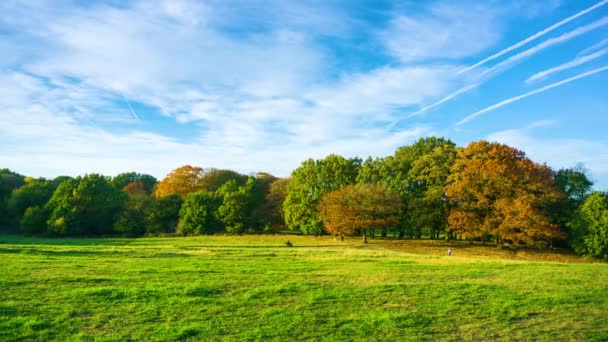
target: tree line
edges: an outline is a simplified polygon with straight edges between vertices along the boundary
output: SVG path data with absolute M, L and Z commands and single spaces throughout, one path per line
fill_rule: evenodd
M 149 175 L 130 172 L 111 177 L 93 174 L 73 178 L 63 176 L 51 180 L 27 177 L 7 169 L 0 169 L 0 225 L 19 228 L 22 233 L 73 236 L 118 234 L 133 236 L 156 234 L 271 233 L 288 229 L 310 235 L 331 234 L 338 236 L 391 236 L 397 238 L 457 239 L 511 245 L 553 246 L 570 247 L 579 253 L 608 258 L 608 193 L 592 192 L 593 183 L 583 167 L 556 170 L 530 160 L 524 152 L 503 144 L 479 141 L 460 148 L 448 139 L 429 137 L 397 149 L 393 155 L 374 159 L 346 158 L 333 154 L 319 160 L 307 159 L 286 178 L 278 178 L 263 172 L 252 175 L 243 175 L 230 170 L 197 167 L 188 165 L 177 168 L 160 181 Z

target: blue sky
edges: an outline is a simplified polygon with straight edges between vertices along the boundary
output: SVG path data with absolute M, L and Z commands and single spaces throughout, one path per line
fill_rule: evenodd
M 428 135 L 446 136 L 462 146 L 482 138 L 505 143 L 526 151 L 531 159 L 559 168 L 582 163 L 590 170 L 598 189 L 608 189 L 608 1 L 548 1 L 233 1 L 229 0 L 89 1 L 4 1 L 0 2 L 0 165 L 29 175 L 50 177 L 98 172 L 111 175 L 130 170 L 149 173 L 161 178 L 172 169 L 185 164 L 233 169 L 245 173 L 264 171 L 285 177 L 307 157 L 321 158 L 330 153 L 359 157 L 390 155 L 398 147 Z

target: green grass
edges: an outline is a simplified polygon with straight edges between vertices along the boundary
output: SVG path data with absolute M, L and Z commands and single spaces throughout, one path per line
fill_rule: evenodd
M 0 340 L 83 340 L 399 340 L 514 340 L 579 341 L 608 340 L 608 265 L 569 256 L 566 262 L 552 262 L 540 254 L 503 252 L 493 248 L 425 241 L 407 242 L 373 240 L 367 246 L 354 239 L 338 242 L 329 237 L 315 238 L 292 236 L 190 237 L 186 238 L 96 239 L 52 239 L 0 237 Z M 286 238 L 294 242 L 295 248 L 282 247 Z M 455 250 L 452 257 L 445 256 L 446 246 Z

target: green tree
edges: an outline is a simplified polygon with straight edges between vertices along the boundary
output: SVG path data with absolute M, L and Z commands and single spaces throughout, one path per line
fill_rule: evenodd
M 221 204 L 221 200 L 216 194 L 203 191 L 198 191 L 188 195 L 181 208 L 179 215 L 178 232 L 185 235 L 202 234 L 208 234 L 218 231 L 220 224 L 216 216 L 218 208 Z
M 280 178 L 273 181 L 270 185 L 262 203 L 258 208 L 256 214 L 258 221 L 262 223 L 266 232 L 282 230 L 286 228 L 283 209 L 283 204 L 287 196 L 287 189 L 291 178 Z
M 392 156 L 374 159 L 368 158 L 363 165 L 357 179 L 357 183 L 375 183 L 384 184 L 389 190 L 399 193 L 403 205 L 400 217 L 399 236 L 420 237 L 423 233 L 427 233 L 432 237 L 437 237 L 441 231 L 446 228 L 448 205 L 443 192 L 444 187 L 456 154 L 456 148 L 454 143 L 444 138 L 428 137 L 420 139 L 413 144 L 399 147 Z
M 9 200 L 8 201 L 8 207 L 9 213 L 14 222 L 19 222 L 27 208 L 32 207 L 43 207 L 51 197 L 55 188 L 53 182 L 42 179 L 33 179 L 21 187 L 13 191 Z
M 317 206 L 323 195 L 346 185 L 355 183 L 362 162 L 359 158 L 348 159 L 333 154 L 321 160 L 310 159 L 305 161 L 296 169 L 292 173 L 288 188 L 288 194 L 283 204 L 286 223 L 291 230 L 299 229 L 305 234 L 322 234 L 324 225 L 318 215 Z
M 149 219 L 149 224 L 147 228 L 147 233 L 172 233 L 176 231 L 179 218 L 179 214 L 183 201 L 178 195 L 169 195 L 156 200 L 153 209 L 150 214 Z
M 147 228 L 150 223 L 150 217 L 154 207 L 154 202 L 152 198 L 144 194 L 138 194 L 134 196 L 130 196 L 125 202 L 124 207 L 118 215 L 114 223 L 113 228 L 115 232 L 131 236 L 136 236 L 143 235 L 146 231 Z
M 47 226 L 46 222 L 48 218 L 48 213 L 43 207 L 39 206 L 33 206 L 27 208 L 24 213 L 20 220 L 20 229 L 22 233 L 27 235 L 42 234 L 47 231 Z
M 55 190 L 46 207 L 50 214 L 48 224 L 50 233 L 61 235 L 68 235 L 111 234 L 115 216 L 122 210 L 124 201 L 128 198 L 126 194 L 112 186 L 106 177 L 95 174 L 91 174 L 65 181 Z
M 570 224 L 571 229 L 576 232 L 576 239 L 572 241 L 573 247 L 579 254 L 586 254 L 594 257 L 608 259 L 608 193 L 594 192 L 586 198 L 581 207 L 579 208 L 575 217 Z
M 5 169 L 0 169 L 0 226 L 11 224 L 11 217 L 9 213 L 8 202 L 11 195 L 12 191 L 19 188 L 25 184 L 25 177 L 19 174 L 8 169 L 4 168 Z

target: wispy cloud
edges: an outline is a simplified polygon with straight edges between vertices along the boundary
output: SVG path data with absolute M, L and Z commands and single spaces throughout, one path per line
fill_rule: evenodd
M 555 67 L 544 70 L 533 75 L 526 80 L 526 83 L 529 83 L 547 77 L 552 74 L 565 70 L 570 69 L 575 67 L 586 63 L 601 57 L 608 54 L 608 49 L 603 49 L 588 55 L 584 55 L 576 58 L 568 62 Z
M 523 99 L 533 95 L 541 93 L 546 91 L 566 84 L 582 78 L 588 77 L 595 74 L 608 70 L 608 65 L 603 67 L 597 68 L 557 82 L 551 84 L 518 96 L 512 97 L 485 108 L 481 110 L 469 115 L 457 123 L 457 125 L 461 125 L 470 121 L 481 115 L 491 111 L 495 110 L 511 103 L 516 102 Z
M 463 73 L 474 69 L 486 63 L 502 56 L 516 49 L 549 33 L 574 20 L 607 4 L 608 4 L 608 0 L 603 0 L 586 9 L 579 12 L 552 25 L 520 41 L 478 62 L 459 71 L 459 73 Z

